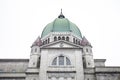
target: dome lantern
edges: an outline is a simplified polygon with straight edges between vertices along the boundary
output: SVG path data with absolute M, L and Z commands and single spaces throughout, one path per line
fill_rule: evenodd
M 60 18 L 65 18 L 65 17 L 62 12 L 62 8 L 61 11 L 61 12 L 59 16 L 57 17 Z

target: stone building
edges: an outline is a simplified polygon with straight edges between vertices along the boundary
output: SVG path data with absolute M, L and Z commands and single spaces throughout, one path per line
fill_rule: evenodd
M 120 80 L 120 67 L 113 67 L 105 66 L 105 59 L 93 59 L 92 46 L 88 40 L 83 36 L 82 35 L 78 27 L 73 23 L 68 20 L 62 13 L 52 22 L 47 25 L 44 29 L 41 35 L 41 37 L 38 37 L 32 45 L 31 48 L 30 59 L 0 59 L 0 80 Z

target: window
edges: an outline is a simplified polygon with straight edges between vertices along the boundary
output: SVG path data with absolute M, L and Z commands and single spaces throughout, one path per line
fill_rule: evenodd
M 77 44 L 77 39 L 75 43 Z
M 83 67 L 86 68 L 85 58 L 83 56 L 82 60 L 83 58 Z
M 78 40 L 77 44 L 80 44 L 80 41 Z
M 45 43 L 45 41 L 43 41 L 43 46 Z
M 47 42 L 49 41 L 45 40 L 45 44 L 47 44 Z
M 61 40 L 61 37 L 59 35 L 58 40 Z
M 52 65 L 61 65 L 59 66 L 66 65 L 71 65 L 71 63 L 69 59 L 70 58 L 68 58 L 64 56 L 59 56 L 53 59 L 55 60 L 52 61 Z
M 39 68 L 40 67 L 40 63 L 41 57 L 38 58 L 37 67 Z
M 37 52 L 37 48 L 35 48 L 35 52 Z
M 65 40 L 65 37 L 63 35 L 62 40 Z
M 80 46 L 80 41 L 78 43 Z
M 69 41 L 69 37 L 66 37 L 66 41 Z
M 33 65 L 35 65 L 35 62 L 33 62 Z
M 64 65 L 64 56 L 59 56 L 59 65 Z
M 49 44 L 50 40 L 48 37 L 48 42 Z
M 75 43 L 75 38 L 73 38 L 73 43 Z
M 52 65 L 57 65 L 57 57 L 53 60 Z
M 55 41 L 57 41 L 57 37 L 55 35 L 54 40 Z
M 70 60 L 66 57 L 66 65 L 71 65 L 71 64 Z
M 89 61 L 88 64 L 89 65 L 90 65 Z
M 88 52 L 88 49 L 86 49 L 86 52 Z

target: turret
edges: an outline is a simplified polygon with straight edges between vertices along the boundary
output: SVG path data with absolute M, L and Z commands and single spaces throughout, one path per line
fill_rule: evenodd
M 39 67 L 40 63 L 40 47 L 42 44 L 40 37 L 38 37 L 33 44 L 32 43 L 31 50 L 30 59 L 28 67 L 35 68 Z
M 92 47 L 89 41 L 84 37 L 83 37 L 81 42 L 81 46 L 83 46 L 83 64 L 85 68 L 93 68 L 94 66 L 94 62 L 92 50 Z

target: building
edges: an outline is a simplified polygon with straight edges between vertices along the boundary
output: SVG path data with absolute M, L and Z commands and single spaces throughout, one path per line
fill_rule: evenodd
M 30 59 L 0 59 L 0 80 L 120 80 L 120 67 L 110 67 L 105 66 L 105 59 L 93 59 L 92 46 L 88 40 L 84 37 L 82 35 L 78 27 L 73 23 L 68 20 L 62 13 L 52 22 L 47 25 L 44 29 L 41 35 L 41 37 L 38 37 L 32 45 L 31 48 Z

